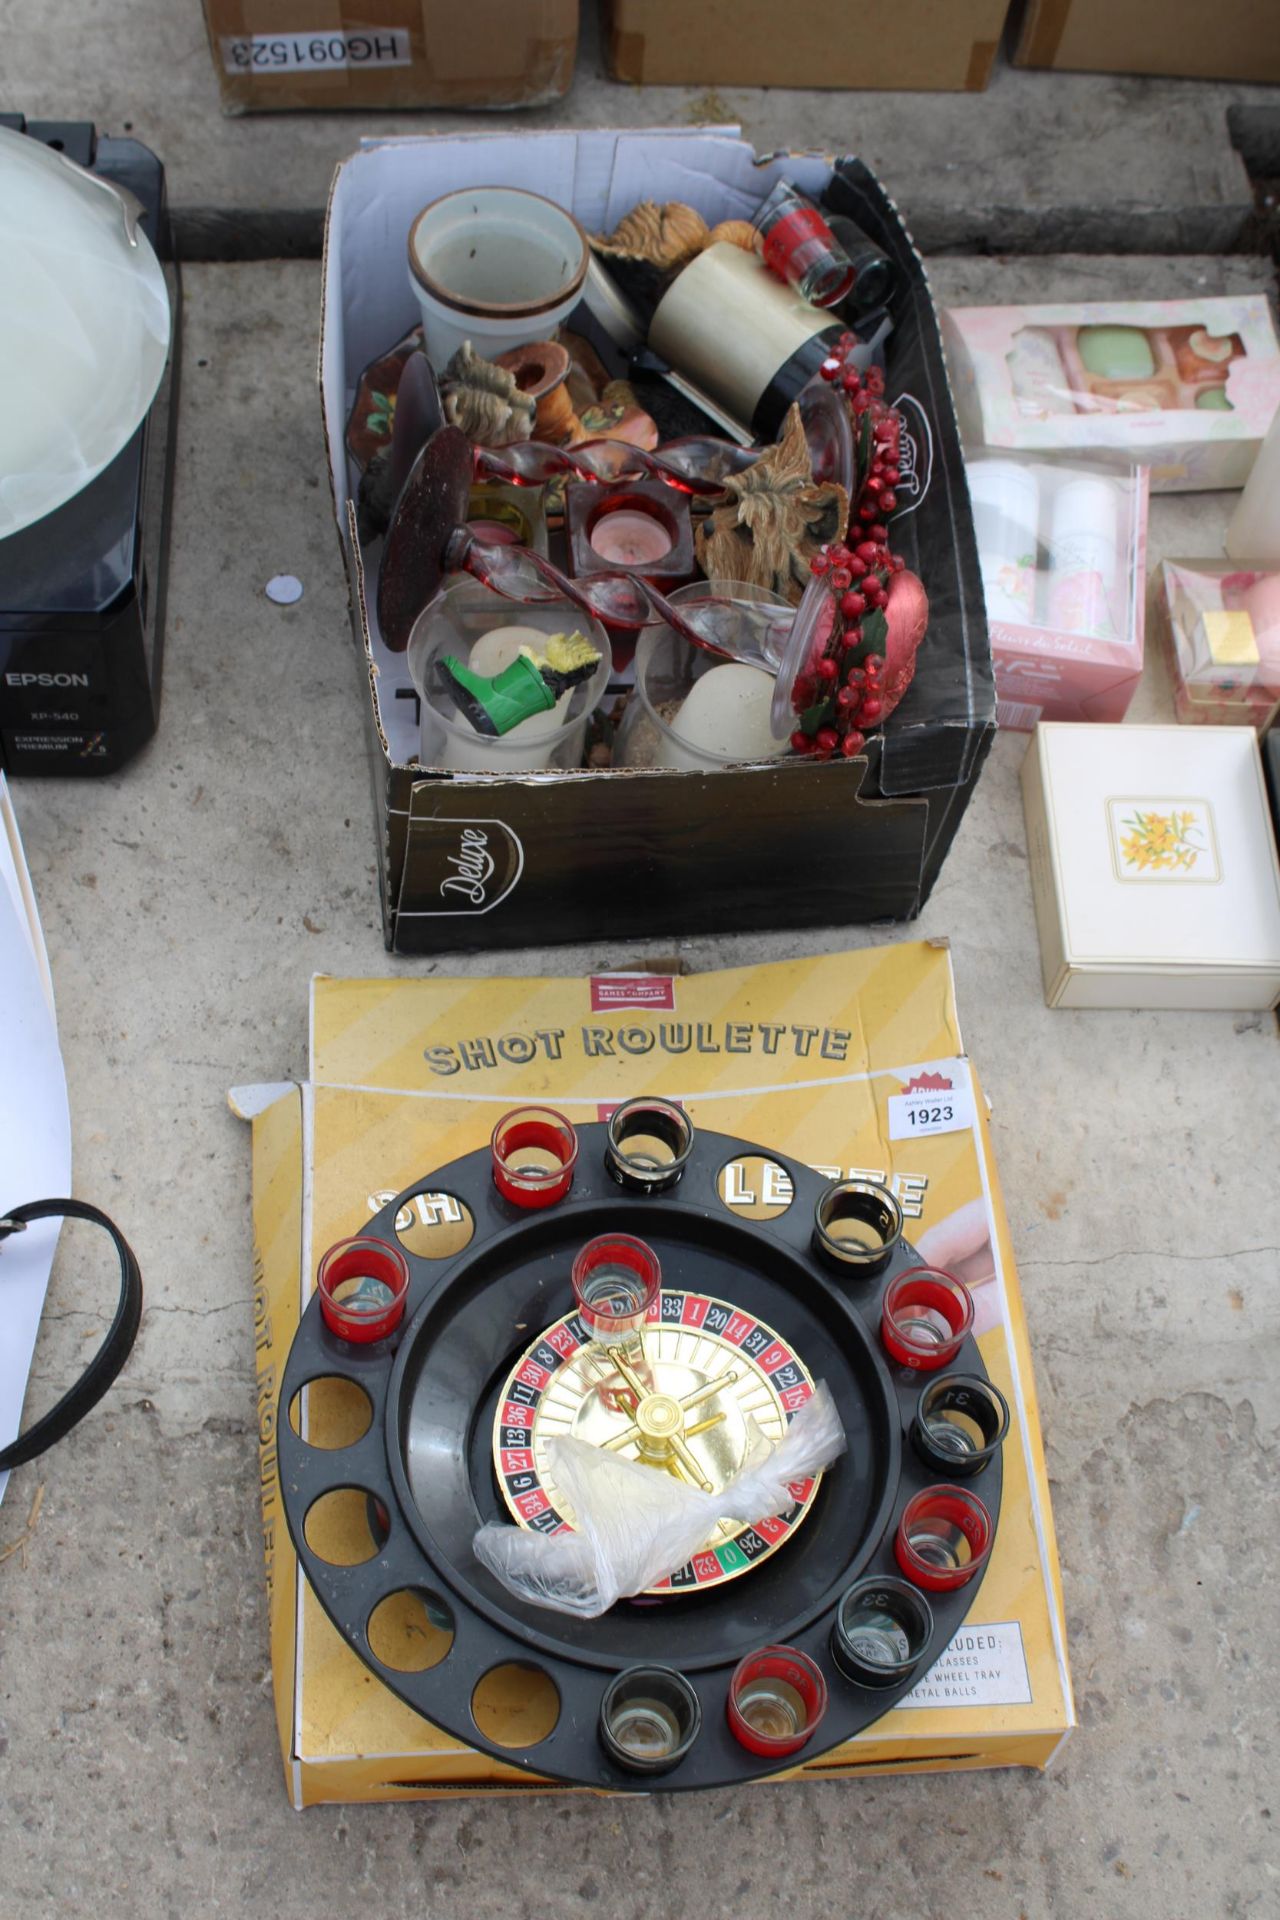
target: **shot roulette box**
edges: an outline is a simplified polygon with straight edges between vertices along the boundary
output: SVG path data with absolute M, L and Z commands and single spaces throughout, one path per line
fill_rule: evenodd
M 1047 1763 L 1073 1722 L 1053 1533 L 1025 1327 L 978 1085 L 962 1050 L 945 948 L 916 944 L 704 976 L 606 975 L 592 979 L 315 981 L 311 1079 L 301 1087 L 237 1090 L 233 1104 L 252 1120 L 261 1486 L 277 1711 L 287 1780 L 295 1805 L 470 1790 L 711 1786 L 774 1775 Z M 848 1450 L 826 1470 L 800 1476 L 774 1515 L 720 1521 L 683 1567 L 595 1618 L 571 1618 L 505 1594 L 470 1550 L 479 1523 L 554 1536 L 574 1519 L 556 1475 L 556 1437 L 568 1433 L 719 1496 L 757 1435 L 780 1442 L 822 1381 L 840 1409 Z M 893 1685 L 864 1686 L 831 1659 L 841 1591 L 856 1576 L 890 1587 L 905 1565 L 893 1542 L 908 1500 L 944 1480 L 992 1521 L 976 1579 L 926 1590 L 919 1638 L 911 1614 L 888 1630 L 913 1648 Z M 989 1404 L 1009 1408 L 1008 1438 L 971 1480 L 921 1449 L 916 1410 L 928 1379 L 881 1338 L 881 1310 L 898 1278 L 924 1264 L 962 1276 L 968 1313 L 955 1365 Z M 653 1782 L 614 1766 L 595 1733 L 605 1689 L 645 1661 L 677 1668 L 696 1697 L 701 1730 L 679 1767 Z M 751 1754 L 734 1738 L 727 1691 L 739 1658 L 777 1640 L 798 1648 L 823 1673 L 827 1718 L 792 1761 Z M 642 1240 L 660 1263 L 636 1352 L 603 1351 L 569 1277 L 576 1249 L 595 1236 Z M 332 1269 L 313 1298 L 325 1248 L 360 1237 L 384 1243 L 411 1276 L 400 1333 L 364 1346 L 332 1335 Z M 494 1181 L 489 1135 L 502 1116 L 537 1104 L 568 1120 L 579 1154 L 558 1204 L 523 1212 Z M 821 1252 L 821 1208 L 835 1181 L 846 1194 L 888 1190 L 903 1238 L 874 1277 Z M 679 1179 L 651 1191 L 619 1183 L 610 1142 L 637 1097 L 665 1096 L 689 1146 Z

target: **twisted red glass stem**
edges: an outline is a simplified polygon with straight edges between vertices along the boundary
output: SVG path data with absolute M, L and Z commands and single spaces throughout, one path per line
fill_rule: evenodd
M 635 629 L 653 623 L 663 623 L 706 652 L 756 666 L 774 675 L 778 672 L 795 617 L 792 611 L 755 602 L 711 599 L 679 608 L 637 573 L 602 573 L 574 581 L 537 552 L 517 546 L 492 544 L 470 526 L 459 526 L 452 533 L 445 552 L 445 571 L 465 571 L 504 597 L 526 603 L 563 598 L 606 625 Z
M 475 447 L 476 478 L 496 480 L 517 486 L 538 486 L 563 475 L 608 486 L 626 478 L 651 477 L 665 482 L 684 494 L 711 498 L 723 492 L 726 479 L 754 463 L 760 453 L 709 437 L 688 437 L 670 442 L 655 453 L 620 440 L 600 438 L 561 448 L 536 440 L 512 444 L 498 449 Z

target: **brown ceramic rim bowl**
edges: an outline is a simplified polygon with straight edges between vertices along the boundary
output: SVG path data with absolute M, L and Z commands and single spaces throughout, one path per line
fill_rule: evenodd
M 572 213 L 547 197 L 524 189 L 504 187 L 500 190 L 551 206 L 575 229 L 581 248 L 579 267 L 548 296 L 535 302 L 492 302 L 459 299 L 454 291 L 435 279 L 421 264 L 416 245 L 416 235 L 423 220 L 445 201 L 462 197 L 466 192 L 482 192 L 486 189 L 459 189 L 438 197 L 422 209 L 411 224 L 407 246 L 410 273 L 436 300 L 454 312 L 483 319 L 508 319 L 531 318 L 553 309 L 580 290 L 585 280 L 590 259 L 590 248 L 585 231 Z

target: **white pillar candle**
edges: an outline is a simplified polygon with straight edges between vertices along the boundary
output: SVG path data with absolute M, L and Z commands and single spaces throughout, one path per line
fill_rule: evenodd
M 740 663 L 727 663 L 704 673 L 693 685 L 670 726 L 677 739 L 662 735 L 656 760 L 659 766 L 689 769 L 707 767 L 708 756 L 747 762 L 776 757 L 788 750 L 788 741 L 775 739 L 769 723 L 774 683 L 772 675 Z

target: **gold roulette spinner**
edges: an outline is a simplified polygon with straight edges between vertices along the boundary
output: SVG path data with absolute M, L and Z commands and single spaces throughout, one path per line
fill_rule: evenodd
M 606 1349 L 594 1341 L 575 1310 L 551 1325 L 514 1365 L 499 1398 L 493 1437 L 494 1468 L 506 1506 L 518 1524 L 550 1533 L 574 1524 L 573 1512 L 554 1482 L 546 1445 L 553 1437 L 571 1435 L 714 1493 L 741 1468 L 760 1435 L 774 1443 L 782 1437 L 789 1418 L 813 1392 L 813 1379 L 795 1351 L 768 1325 L 712 1296 L 664 1288 L 642 1333 L 621 1349 Z M 706 1588 L 736 1577 L 777 1550 L 809 1513 L 820 1482 L 819 1476 L 792 1484 L 794 1502 L 785 1512 L 750 1523 L 722 1520 L 686 1566 L 654 1589 L 655 1594 Z

